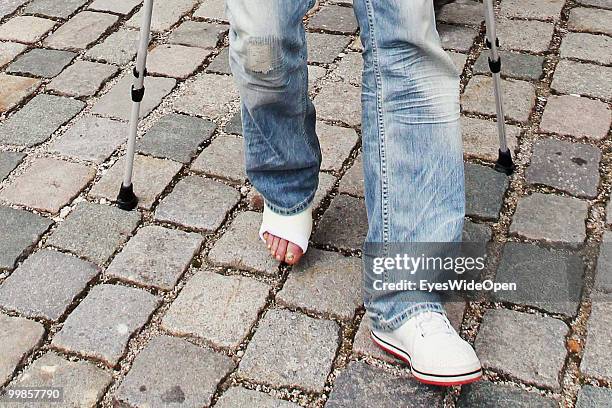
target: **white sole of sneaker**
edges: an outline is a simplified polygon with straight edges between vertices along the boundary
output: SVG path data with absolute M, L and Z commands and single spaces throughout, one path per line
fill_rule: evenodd
M 425 373 L 414 369 L 409 354 L 400 348 L 394 345 L 389 341 L 382 338 L 371 331 L 370 333 L 373 341 L 377 346 L 386 352 L 393 355 L 403 361 L 409 364 L 413 376 L 420 382 L 431 385 L 446 386 L 465 385 L 479 380 L 482 376 L 482 368 L 471 372 L 465 373 L 450 374 L 438 375 L 430 373 Z

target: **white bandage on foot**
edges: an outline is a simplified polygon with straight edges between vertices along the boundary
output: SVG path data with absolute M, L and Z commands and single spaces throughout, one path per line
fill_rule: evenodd
M 268 233 L 275 236 L 290 242 L 300 247 L 305 254 L 308 247 L 308 243 L 312 230 L 312 206 L 307 207 L 304 211 L 293 215 L 282 215 L 275 213 L 265 204 L 263 214 L 263 218 L 259 233 L 260 238 L 265 242 L 264 233 Z

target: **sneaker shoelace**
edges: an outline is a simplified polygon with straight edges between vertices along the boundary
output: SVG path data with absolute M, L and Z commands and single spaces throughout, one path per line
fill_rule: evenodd
M 446 334 L 450 335 L 454 334 L 454 331 L 450 325 L 447 319 L 443 314 L 434 312 L 426 312 L 420 314 L 416 316 L 417 320 L 417 324 L 424 336 L 432 335 L 437 334 Z

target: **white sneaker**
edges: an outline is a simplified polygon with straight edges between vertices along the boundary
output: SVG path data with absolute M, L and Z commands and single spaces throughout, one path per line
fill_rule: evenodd
M 443 314 L 434 312 L 423 312 L 411 318 L 396 330 L 389 332 L 371 330 L 371 336 L 375 344 L 387 352 L 408 363 L 415 378 L 421 382 L 436 385 L 447 386 L 467 384 L 479 380 L 482 375 L 481 364 L 472 347 L 458 335 L 448 320 Z

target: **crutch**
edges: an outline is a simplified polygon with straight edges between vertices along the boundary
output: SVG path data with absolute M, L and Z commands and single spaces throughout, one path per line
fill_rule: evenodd
M 133 70 L 133 84 L 131 90 L 132 108 L 129 126 L 129 131 L 123 181 L 117 199 L 118 208 L 129 211 L 135 209 L 138 203 L 138 199 L 134 192 L 132 181 L 136 137 L 140 113 L 140 105 L 145 93 L 144 83 L 144 79 L 146 75 L 146 62 L 150 35 L 153 0 L 144 0 L 142 19 L 138 52 L 136 59 L 136 65 Z
M 501 60 L 498 52 L 499 42 L 496 33 L 496 29 L 495 18 L 492 0 L 483 0 L 485 12 L 486 36 L 486 45 L 490 52 L 488 63 L 493 79 L 497 119 L 497 125 L 499 137 L 499 154 L 498 159 L 495 165 L 495 169 L 508 175 L 512 174 L 515 168 L 510 150 L 507 145 L 505 122 L 504 116 L 500 74 L 501 68 Z

